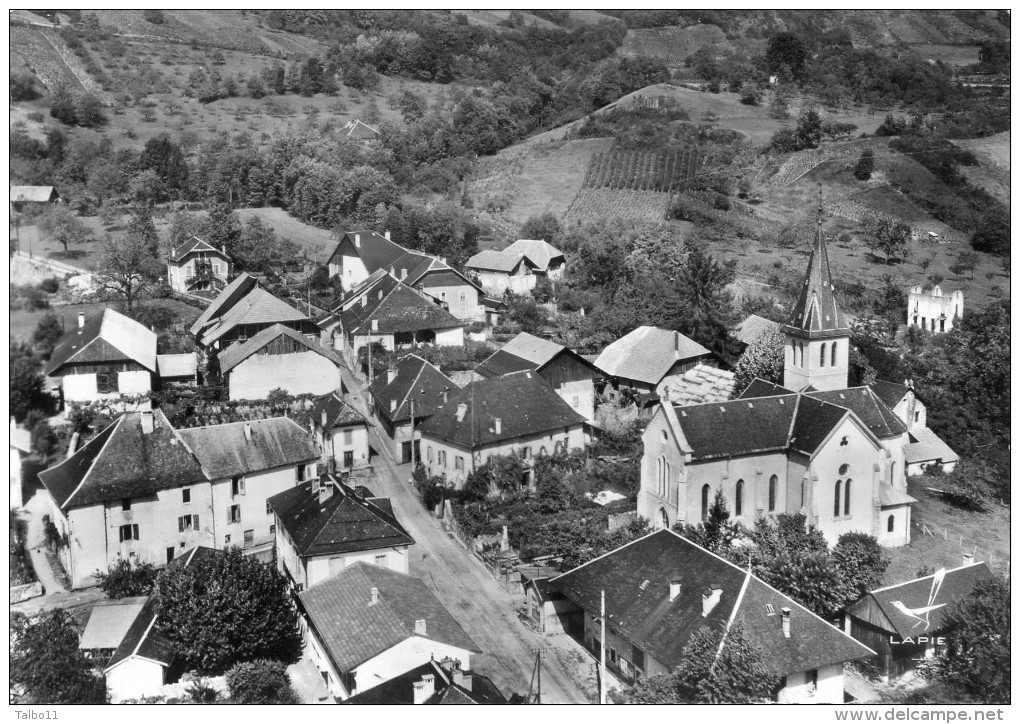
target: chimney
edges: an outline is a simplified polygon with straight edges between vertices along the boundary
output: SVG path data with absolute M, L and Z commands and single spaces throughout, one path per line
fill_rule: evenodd
M 333 496 L 335 488 L 332 482 L 324 479 L 320 484 L 318 491 L 318 500 L 320 504 L 324 502 Z
M 790 638 L 790 627 L 791 609 L 787 607 L 783 607 L 781 610 L 782 629 L 784 638 Z
M 388 229 L 384 231 L 384 238 L 387 240 L 391 240 L 391 233 Z
M 397 401 L 395 399 L 391 399 L 390 402 L 390 413 L 394 413 L 396 410 L 397 405 Z
M 431 698 L 435 693 L 435 674 L 424 674 L 421 680 L 414 682 L 413 704 L 423 704 Z
M 378 319 L 373 319 L 371 322 L 371 331 L 374 332 L 378 332 Z
M 722 592 L 721 587 L 713 583 L 710 587 L 706 588 L 703 594 L 703 617 L 707 617 L 720 601 Z
M 361 305 L 364 309 L 367 305 L 367 295 L 363 295 L 361 298 Z
M 456 418 L 458 422 L 463 422 L 466 415 L 467 409 L 467 403 L 460 403 L 457 407 L 456 414 Z
M 321 415 L 321 426 L 324 430 L 325 429 L 327 424 L 327 413 L 325 409 L 323 409 Z
M 672 579 L 669 583 L 669 601 L 672 602 L 680 595 L 681 587 L 681 583 L 679 579 Z
M 392 383 L 395 379 L 397 375 L 397 369 L 391 365 L 387 370 L 387 384 Z
M 379 591 L 377 587 L 373 586 L 370 590 L 370 605 L 376 605 L 379 601 Z
M 154 413 L 151 411 L 142 411 L 140 414 L 142 434 L 149 434 L 153 432 L 154 428 Z
M 448 387 L 444 387 L 442 394 L 442 398 L 444 404 L 448 402 L 449 394 L 449 387 L 447 386 Z
M 426 619 L 416 619 L 414 625 L 415 633 L 422 636 L 426 635 Z
M 451 668 L 451 676 L 453 683 L 468 691 L 472 691 L 473 675 L 472 670 L 462 670 L 460 660 L 453 660 Z
M 674 350 L 676 355 L 679 356 L 680 346 L 680 334 L 678 331 L 674 331 Z
M 406 268 L 401 268 L 401 270 L 400 279 L 403 280 L 407 278 L 407 272 Z
M 502 428 L 501 422 L 501 418 L 494 418 L 494 428 L 496 434 L 501 434 Z
M 225 245 L 221 245 L 221 250 L 224 256 L 228 255 L 227 254 Z
M 245 423 L 243 427 L 244 434 L 246 441 L 250 442 L 252 438 L 252 429 L 250 423 Z
M 963 566 L 969 566 L 974 564 L 974 557 L 975 559 L 974 553 L 963 553 Z
M 354 236 L 354 241 L 356 248 L 360 248 L 361 247 L 361 243 L 360 234 L 356 233 Z
M 85 313 L 79 312 L 77 317 L 78 321 L 78 325 L 79 333 L 83 329 L 85 322 Z

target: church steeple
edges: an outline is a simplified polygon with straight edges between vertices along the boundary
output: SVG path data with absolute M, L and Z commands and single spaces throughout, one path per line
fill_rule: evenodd
M 816 232 L 808 267 L 798 301 L 788 322 L 782 327 L 787 339 L 784 387 L 797 390 L 810 386 L 820 390 L 841 389 L 847 386 L 849 339 L 850 332 L 836 301 L 824 236 L 822 232 L 823 213 L 821 185 L 819 185 Z

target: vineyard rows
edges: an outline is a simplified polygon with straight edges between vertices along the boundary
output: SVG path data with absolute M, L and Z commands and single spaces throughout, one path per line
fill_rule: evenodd
M 566 217 L 569 221 L 578 222 L 601 218 L 615 218 L 636 221 L 645 221 L 658 222 L 664 220 L 670 196 L 664 192 L 601 188 L 582 188 L 574 199 L 566 213 Z
M 642 191 L 668 192 L 683 187 L 685 181 L 696 175 L 705 162 L 705 156 L 696 149 L 632 149 L 615 147 L 594 156 L 588 166 L 583 188 L 594 189 L 608 188 Z

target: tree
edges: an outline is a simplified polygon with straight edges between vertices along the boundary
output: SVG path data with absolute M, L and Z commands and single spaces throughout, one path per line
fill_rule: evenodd
M 957 274 L 961 274 L 966 271 L 970 273 L 970 278 L 973 279 L 974 271 L 978 262 L 978 256 L 976 252 L 970 251 L 963 251 L 957 257 L 953 266 L 952 271 Z
M 745 350 L 736 364 L 733 393 L 734 397 L 739 396 L 756 377 L 777 384 L 782 384 L 784 372 L 786 338 L 777 328 L 770 328 L 753 341 Z
M 228 254 L 234 257 L 234 250 L 241 237 L 243 227 L 239 216 L 228 204 L 218 203 L 210 206 L 207 218 L 202 225 L 200 235 L 215 246 L 226 246 Z
M 282 662 L 268 659 L 258 659 L 236 664 L 226 672 L 225 678 L 232 703 L 243 704 L 295 704 L 300 703 L 293 689 L 285 666 Z
M 238 240 L 232 251 L 228 245 L 228 251 L 233 257 L 238 267 L 246 271 L 268 275 L 280 275 L 285 265 L 295 260 L 298 255 L 298 248 L 287 239 L 278 239 L 272 226 L 264 225 L 259 216 L 253 216 L 244 225 Z
M 553 243 L 559 235 L 561 229 L 559 221 L 555 214 L 547 212 L 538 215 L 534 215 L 528 218 L 522 226 L 519 232 L 520 238 L 545 240 L 546 242 Z
M 961 600 L 951 605 L 943 624 L 947 646 L 920 670 L 925 677 L 942 683 L 972 701 L 988 704 L 1008 704 L 1011 700 L 1011 607 L 1010 584 L 1005 580 L 997 576 L 978 582 L 970 593 Z
M 57 343 L 63 335 L 63 329 L 59 317 L 52 312 L 48 312 L 40 320 L 33 333 L 32 341 L 39 350 L 44 360 L 49 358 Z
M 39 232 L 59 242 L 63 247 L 65 256 L 69 253 L 69 246 L 81 244 L 91 239 L 92 233 L 84 223 L 80 221 L 68 207 L 60 203 L 49 207 L 38 219 L 37 224 Z
M 844 595 L 847 601 L 855 601 L 880 585 L 890 561 L 874 536 L 859 532 L 848 532 L 840 535 L 832 553 L 833 562 L 842 575 L 846 590 Z
M 831 140 L 835 141 L 839 137 L 844 136 L 849 139 L 858 127 L 856 124 L 829 120 L 822 122 L 821 128 L 821 132 L 825 135 L 829 136 Z
M 765 66 L 768 73 L 779 76 L 783 80 L 799 78 L 803 71 L 807 53 L 803 43 L 795 34 L 788 32 L 781 32 L 771 38 L 766 49 L 765 59 Z
M 243 554 L 236 546 L 222 553 L 194 560 L 187 566 L 176 566 L 165 569 L 156 582 L 155 595 L 158 630 L 171 642 L 186 664 L 204 675 L 220 674 L 239 662 L 265 657 L 293 664 L 299 658 L 302 644 L 297 614 L 289 594 L 287 581 L 275 568 Z
M 769 113 L 771 118 L 782 120 L 789 118 L 789 105 L 787 99 L 781 94 L 777 92 L 774 97 L 769 106 Z
M 44 383 L 39 361 L 31 347 L 20 339 L 11 338 L 9 349 L 9 401 L 11 413 L 18 422 L 23 421 L 30 410 L 41 408 L 45 403 Z
M 165 190 L 174 192 L 178 194 L 182 193 L 187 189 L 188 179 L 188 166 L 182 150 L 178 145 L 171 140 L 167 134 L 163 133 L 147 141 L 143 150 L 138 159 L 138 170 L 150 169 L 155 171 Z
M 798 149 L 813 149 L 818 147 L 821 141 L 822 131 L 822 124 L 820 116 L 817 110 L 810 108 L 802 111 L 799 117 L 795 132 L 798 143 Z
M 734 623 L 728 631 L 702 626 L 692 634 L 683 650 L 680 663 L 670 674 L 644 679 L 624 694 L 627 703 L 660 704 L 750 704 L 770 701 L 781 680 L 769 664 L 770 656 L 741 623 Z
M 548 318 L 545 312 L 535 301 L 531 296 L 519 295 L 507 290 L 504 294 L 504 301 L 507 306 L 507 314 L 508 318 L 519 325 L 523 331 L 531 333 L 537 332 L 548 323 Z
M 89 128 L 101 125 L 107 120 L 103 110 L 102 102 L 94 95 L 90 93 L 85 93 L 78 96 L 75 102 L 75 121 L 77 125 Z
M 61 608 L 42 613 L 31 621 L 21 613 L 13 614 L 11 625 L 10 672 L 11 681 L 24 687 L 33 704 L 85 704 L 106 703 L 106 685 L 104 676 L 95 674 L 90 662 L 78 647 L 79 639 L 73 619 Z
M 942 496 L 955 506 L 966 510 L 979 511 L 986 510 L 996 496 L 996 479 L 999 473 L 990 464 L 978 458 L 959 461 L 951 473 L 941 473 L 937 470 L 929 470 L 928 475 L 932 487 L 939 491 Z
M 1010 250 L 1010 232 L 1011 228 L 1009 214 L 998 205 L 985 210 L 978 219 L 976 228 L 970 243 L 975 250 L 1001 255 L 1007 255 Z
M 97 570 L 94 575 L 100 588 L 109 598 L 116 599 L 133 596 L 148 596 L 152 591 L 157 574 L 155 567 L 151 563 L 145 562 L 135 565 L 123 558 L 119 558 L 115 563 L 111 564 L 106 572 Z
M 853 174 L 855 178 L 861 181 L 869 181 L 874 170 L 874 151 L 870 148 L 866 148 L 862 153 L 854 169 Z
M 144 292 L 160 278 L 162 270 L 154 243 L 143 233 L 132 231 L 120 237 L 107 236 L 103 246 L 100 259 L 95 274 L 100 288 L 112 293 L 124 301 L 129 312 Z
M 909 241 L 912 235 L 911 226 L 901 222 L 896 222 L 883 217 L 873 224 L 870 230 L 872 239 L 871 248 L 882 253 L 885 257 L 886 264 L 890 263 L 893 255 L 902 260 L 906 253 Z
M 96 414 L 95 409 L 91 406 L 86 404 L 71 407 L 67 414 L 67 419 L 73 432 L 86 433 L 91 430 L 96 418 Z

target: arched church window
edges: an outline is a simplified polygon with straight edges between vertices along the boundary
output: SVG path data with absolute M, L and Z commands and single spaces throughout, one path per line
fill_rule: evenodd
M 847 478 L 844 489 L 844 516 L 848 516 L 850 514 L 851 494 L 851 486 L 852 480 Z
M 820 349 L 819 366 L 823 368 L 826 364 L 826 343 L 822 343 Z
M 660 508 L 659 513 L 660 518 L 659 523 L 659 527 L 662 529 L 669 529 L 669 520 L 668 515 L 665 508 Z
M 774 512 L 776 505 L 776 499 L 778 479 L 776 475 L 772 475 L 769 481 L 768 498 L 768 508 L 769 512 Z
M 736 485 L 734 511 L 736 516 L 740 516 L 742 513 L 742 506 L 744 482 L 742 479 L 737 481 Z
M 833 513 L 834 517 L 838 517 L 840 513 L 841 495 L 841 490 L 842 482 L 838 480 L 835 484 L 834 493 L 834 504 Z
M 833 341 L 831 349 L 831 366 L 836 366 L 837 362 L 837 343 Z
M 887 521 L 887 532 L 891 533 L 894 532 L 895 524 L 895 515 L 889 515 Z
M 708 520 L 709 500 L 710 486 L 706 483 L 701 490 L 701 517 L 703 521 Z

